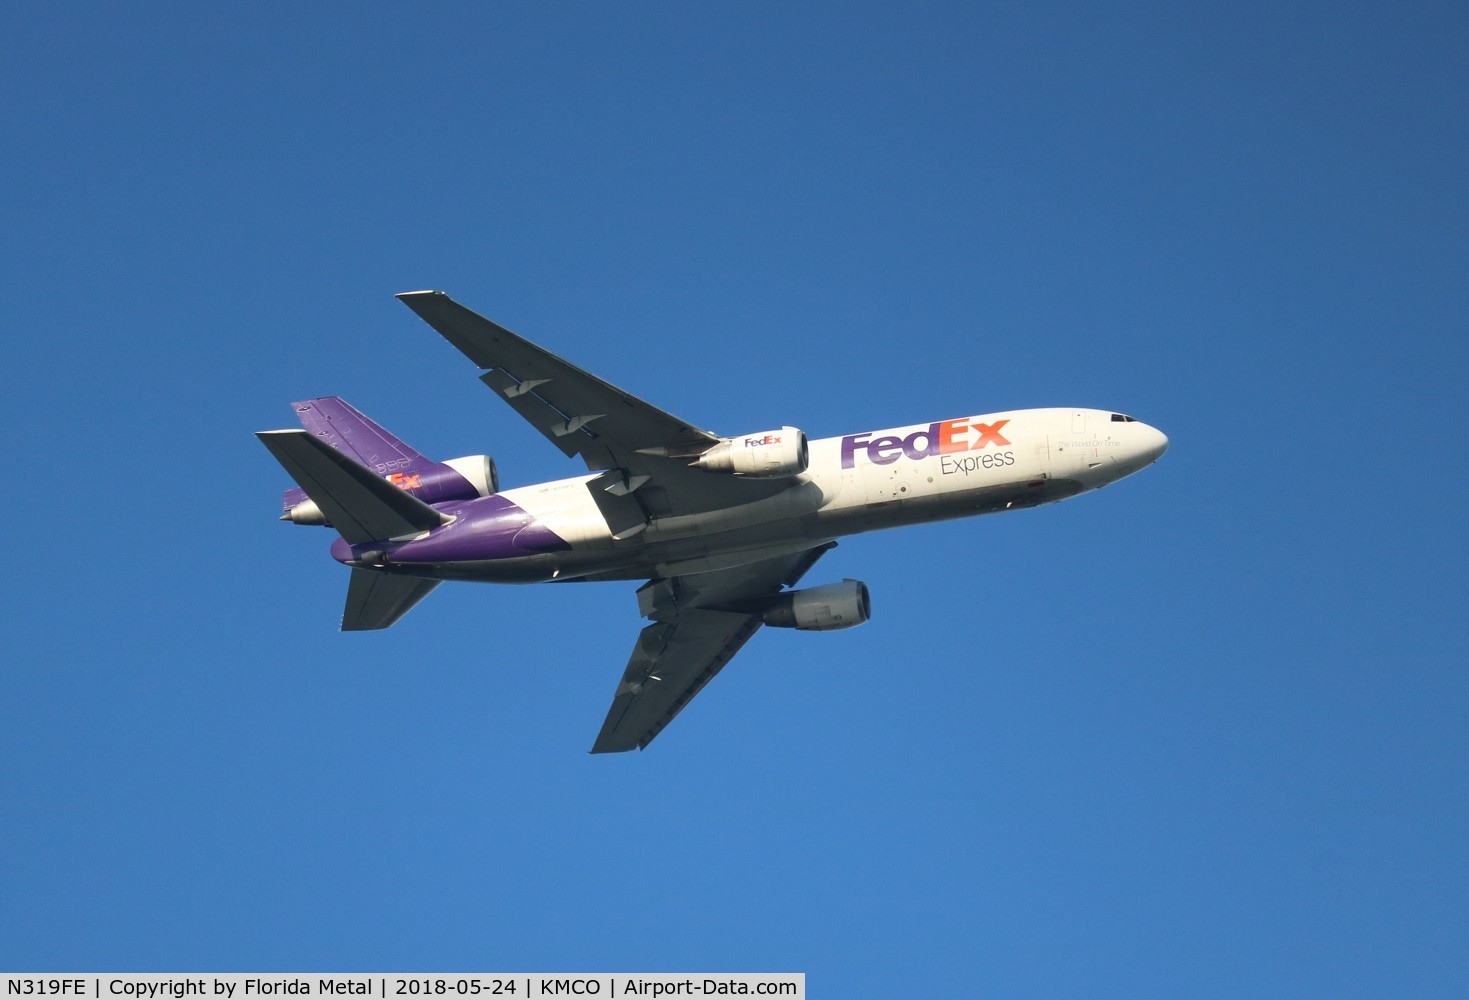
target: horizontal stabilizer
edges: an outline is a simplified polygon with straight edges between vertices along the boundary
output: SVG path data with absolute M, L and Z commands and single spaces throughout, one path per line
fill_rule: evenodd
M 343 631 L 377 630 L 387 628 L 400 619 L 439 584 L 438 580 L 392 574 L 361 568 L 353 568 L 341 627 Z
M 259 438 L 350 545 L 417 534 L 446 523 L 450 519 L 302 429 L 257 432 Z

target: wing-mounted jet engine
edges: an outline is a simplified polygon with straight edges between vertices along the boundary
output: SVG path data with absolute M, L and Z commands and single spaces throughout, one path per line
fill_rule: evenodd
M 303 426 L 324 442 L 425 503 L 430 504 L 470 500 L 498 493 L 498 472 L 494 461 L 489 455 L 474 455 L 438 462 L 427 458 L 337 396 L 295 402 L 293 406 Z M 326 516 L 301 488 L 284 491 L 282 519 L 298 524 L 327 525 Z
M 809 459 L 806 435 L 797 428 L 786 426 L 777 430 L 765 431 L 734 438 L 725 438 L 698 456 L 693 465 L 704 470 L 762 477 L 781 477 L 799 475 L 807 470 Z
M 850 628 L 867 622 L 871 615 L 870 595 L 865 583 L 850 578 L 839 582 L 783 593 L 763 610 L 762 622 L 769 626 L 812 631 L 826 631 Z

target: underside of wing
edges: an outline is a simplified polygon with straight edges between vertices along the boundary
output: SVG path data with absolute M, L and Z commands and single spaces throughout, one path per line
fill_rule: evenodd
M 645 748 L 737 653 L 762 625 L 761 600 L 775 598 L 784 586 L 794 584 L 834 542 L 724 571 L 649 581 L 638 593 L 641 611 L 656 621 L 641 631 L 592 752 L 603 753 Z
M 623 490 L 634 491 L 649 516 L 698 512 L 769 497 L 790 485 L 788 481 L 728 476 L 689 468 L 689 460 L 720 442 L 715 435 L 666 412 L 606 382 L 457 303 L 440 291 L 399 293 L 398 298 L 476 364 L 487 371 L 480 379 L 567 456 L 580 456 L 591 471 L 620 470 Z
M 761 623 L 757 615 L 693 609 L 684 613 L 674 622 L 657 622 L 642 630 L 623 678 L 616 691 L 611 708 L 591 752 L 598 754 L 644 748 L 722 668 L 755 632 Z

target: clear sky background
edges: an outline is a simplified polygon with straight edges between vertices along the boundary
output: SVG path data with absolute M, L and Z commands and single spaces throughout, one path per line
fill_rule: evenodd
M 0 33 L 0 298 L 8 475 L 0 696 L 0 968 L 20 970 L 805 970 L 812 997 L 1439 997 L 1469 991 L 1469 710 L 1464 601 L 1469 288 L 1469 15 L 1462 3 L 1032 4 L 21 4 L 8 6 Z M 808 579 L 868 581 L 876 616 L 849 633 L 763 632 L 646 753 L 587 756 L 639 626 L 632 585 L 501 587 L 448 584 L 387 633 L 337 633 L 347 573 L 327 556 L 330 533 L 276 522 L 285 477 L 251 432 L 294 425 L 289 400 L 338 393 L 431 455 L 495 454 L 508 487 L 581 473 L 478 383 L 474 367 L 390 296 L 432 286 L 691 422 L 731 435 L 790 422 L 816 437 L 1014 407 L 1079 405 L 1127 411 L 1169 433 L 1172 450 L 1144 474 L 1056 507 L 848 539 Z

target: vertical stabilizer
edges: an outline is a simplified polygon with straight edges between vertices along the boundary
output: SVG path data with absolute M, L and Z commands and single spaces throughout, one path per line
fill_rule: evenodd
M 348 544 L 359 544 L 421 533 L 453 520 L 354 461 L 304 430 L 259 431 L 256 435 L 298 484 L 304 496 L 309 497 Z
M 299 420 L 305 429 L 333 448 L 353 458 L 360 464 L 382 475 L 436 464 L 339 397 L 330 396 L 296 402 L 292 404 Z
M 328 396 L 291 403 L 301 425 L 317 439 L 381 476 L 402 473 L 424 472 L 437 465 L 340 397 Z M 283 493 L 283 509 L 288 513 L 307 498 L 304 490 L 289 489 Z

